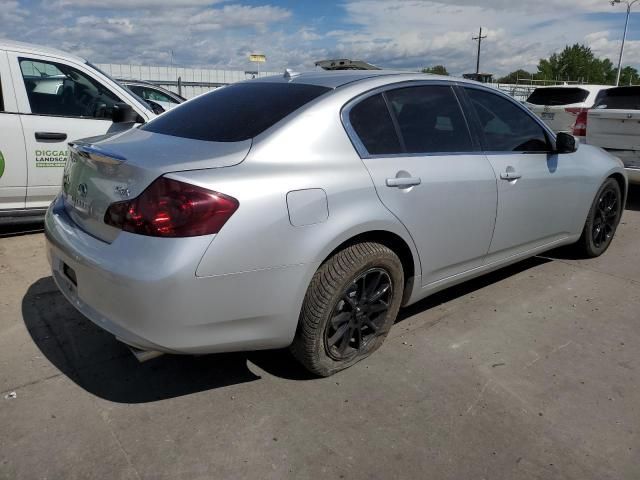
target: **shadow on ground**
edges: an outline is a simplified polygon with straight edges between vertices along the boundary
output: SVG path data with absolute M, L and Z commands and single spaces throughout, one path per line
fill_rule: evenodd
M 626 208 L 628 210 L 636 211 L 640 211 L 640 185 L 630 185 L 629 188 L 627 203 Z
M 30 287 L 22 301 L 22 314 L 28 331 L 41 352 L 64 374 L 88 392 L 110 401 L 122 403 L 145 403 L 258 380 L 261 378 L 249 369 L 248 362 L 277 377 L 295 380 L 309 380 L 314 378 L 296 362 L 287 350 L 236 353 L 196 356 L 166 355 L 142 364 L 138 363 L 126 346 L 119 342 L 110 334 L 99 328 L 74 309 L 57 289 L 51 277 L 39 279 Z M 550 260 L 533 258 L 434 295 L 400 312 L 399 321 L 441 304 L 445 303 L 521 272 L 545 263 Z
M 0 238 L 5 237 L 13 237 L 25 235 L 34 233 L 38 233 L 43 232 L 44 228 L 44 224 L 40 220 L 40 222 L 13 224 L 0 225 Z
M 248 360 L 274 375 L 296 379 L 312 378 L 289 355 L 287 351 L 255 352 L 194 356 L 167 355 L 142 364 L 138 363 L 126 346 L 77 312 L 59 292 L 50 276 L 39 280 L 30 287 L 23 299 L 22 306 L 23 319 L 32 338 L 44 355 L 61 371 L 77 384 L 94 395 L 111 401 L 123 403 L 141 403 L 155 401 L 257 380 L 261 379 L 248 368 Z

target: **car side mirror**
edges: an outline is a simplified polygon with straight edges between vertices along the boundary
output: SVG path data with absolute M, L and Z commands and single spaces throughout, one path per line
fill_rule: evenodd
M 563 132 L 559 132 L 556 137 L 556 153 L 563 154 L 573 153 L 577 151 L 578 145 L 574 136 Z
M 131 106 L 125 103 L 118 103 L 113 106 L 112 117 L 112 121 L 115 123 L 135 123 L 138 119 L 139 116 Z

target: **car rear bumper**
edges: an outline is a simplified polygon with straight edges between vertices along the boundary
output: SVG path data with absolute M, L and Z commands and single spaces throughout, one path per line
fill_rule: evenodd
M 147 237 L 123 232 L 110 244 L 98 240 L 79 229 L 56 200 L 47 213 L 45 220 L 47 251 L 54 280 L 70 303 L 93 322 L 125 343 L 141 349 L 172 353 L 202 353 L 283 347 L 290 344 L 294 335 L 301 304 L 311 274 L 308 266 L 300 265 L 208 277 L 195 277 L 197 266 L 214 236 L 173 239 Z

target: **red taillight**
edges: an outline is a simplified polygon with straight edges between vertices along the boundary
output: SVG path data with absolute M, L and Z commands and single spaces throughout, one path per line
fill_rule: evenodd
M 571 114 L 576 115 L 576 120 L 572 130 L 573 135 L 585 137 L 587 133 L 588 109 L 580 108 L 567 108 L 566 111 Z
M 135 199 L 111 204 L 107 210 L 104 219 L 105 223 L 128 232 L 157 237 L 186 237 L 213 234 L 217 233 L 238 208 L 239 204 L 236 199 L 210 190 L 164 177 L 160 177 Z

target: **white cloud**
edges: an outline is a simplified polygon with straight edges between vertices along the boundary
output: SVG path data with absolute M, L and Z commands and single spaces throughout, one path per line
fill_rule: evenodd
M 188 7 L 199 7 L 209 6 L 226 0 L 57 0 L 48 4 L 55 8 L 66 7 L 87 8 L 110 9 L 123 9 L 158 8 L 169 7 L 173 8 Z
M 345 4 L 349 21 L 358 27 L 351 32 L 330 32 L 337 40 L 336 52 L 341 56 L 355 56 L 378 64 L 413 67 L 443 63 L 455 74 L 474 70 L 475 64 L 476 44 L 471 39 L 482 25 L 487 38 L 483 44 L 482 70 L 500 74 L 520 68 L 535 70 L 539 59 L 563 48 L 568 44 L 593 41 L 588 32 L 601 31 L 604 22 L 600 17 L 587 14 L 616 11 L 607 2 L 600 0 L 540 0 L 533 2 L 516 2 L 512 0 L 455 0 L 449 3 L 442 0 L 425 1 L 417 0 L 351 0 Z M 598 36 L 597 53 L 611 56 L 617 42 L 615 32 L 606 32 L 604 39 Z
M 538 60 L 575 42 L 590 44 L 598 55 L 607 56 L 616 63 L 623 16 L 604 16 L 602 12 L 623 12 L 620 7 L 611 7 L 606 0 L 542 0 L 530 1 L 500 0 L 336 0 L 336 16 L 310 18 L 304 15 L 305 2 L 297 2 L 293 10 L 277 5 L 276 0 L 266 0 L 262 3 L 244 4 L 242 0 L 54 0 L 25 7 L 24 0 L 0 0 L 1 36 L 53 46 L 79 54 L 95 62 L 166 64 L 173 60 L 174 64 L 228 68 L 252 68 L 247 59 L 248 52 L 260 52 L 267 55 L 266 70 L 279 71 L 286 66 L 299 70 L 313 67 L 314 60 L 339 57 L 360 59 L 389 68 L 416 68 L 443 63 L 452 72 L 458 74 L 475 69 L 476 44 L 472 40 L 481 24 L 487 37 L 483 44 L 482 70 L 502 74 L 520 68 L 535 70 Z M 630 40 L 624 62 L 640 66 L 640 42 Z

